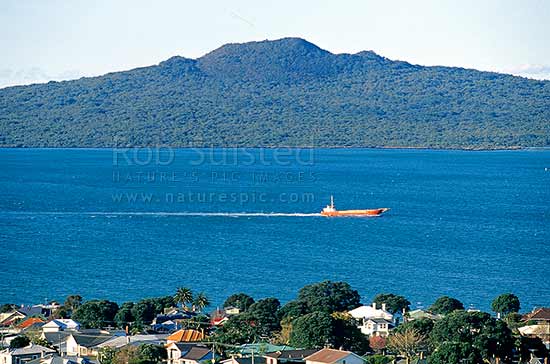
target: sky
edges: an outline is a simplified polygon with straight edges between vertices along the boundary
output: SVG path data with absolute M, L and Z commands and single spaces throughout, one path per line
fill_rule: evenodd
M 364 50 L 372 50 L 383 56 L 416 64 L 455 66 L 508 73 L 539 79 L 550 79 L 550 0 L 462 0 L 458 1 L 434 0 L 399 1 L 395 0 L 315 1 L 280 0 L 275 1 L 233 0 L 225 1 L 143 0 L 72 0 L 1 0 L 0 5 L 0 87 L 92 76 L 156 64 L 175 55 L 196 58 L 225 44 L 288 37 L 301 37 L 333 53 L 354 53 Z

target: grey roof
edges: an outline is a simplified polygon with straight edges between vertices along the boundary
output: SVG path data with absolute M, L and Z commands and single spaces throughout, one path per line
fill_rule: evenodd
M 29 346 L 13 349 L 8 349 L 11 355 L 29 355 L 47 353 L 55 353 L 55 350 L 39 345 L 31 344 Z
M 234 357 L 236 358 L 232 358 L 240 364 L 252 364 L 252 357 Z M 266 362 L 266 357 L 256 356 L 254 358 L 254 364 L 265 364 Z
M 112 338 L 115 335 L 95 334 L 77 334 L 73 333 L 72 335 L 78 345 L 88 348 L 94 347 Z
M 199 361 L 208 355 L 212 356 L 211 350 L 205 347 L 194 346 L 188 351 L 184 353 L 181 357 L 182 359 L 193 360 Z
M 60 332 L 45 332 L 44 331 L 43 336 L 46 341 L 51 344 L 57 344 L 65 341 L 67 337 L 71 335 L 71 333 L 69 332 L 58 331 Z
M 39 316 L 43 314 L 43 312 L 42 307 L 38 306 L 23 306 L 16 309 L 16 310 L 22 314 L 28 317 L 35 316 Z
M 96 361 L 90 359 L 85 357 L 75 356 L 68 356 L 66 355 L 60 356 L 56 354 L 49 354 L 42 357 L 36 358 L 25 362 L 25 364 L 96 364 Z
M 266 356 L 279 359 L 280 361 L 297 360 L 302 360 L 306 357 L 309 356 L 318 351 L 319 350 L 313 349 L 297 349 L 295 350 L 284 350 L 266 354 Z

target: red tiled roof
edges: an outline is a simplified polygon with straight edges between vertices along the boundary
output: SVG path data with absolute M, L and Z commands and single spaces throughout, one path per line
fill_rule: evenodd
M 25 320 L 17 326 L 22 329 L 27 328 L 37 323 L 44 323 L 45 321 L 39 318 L 35 317 L 32 317 Z

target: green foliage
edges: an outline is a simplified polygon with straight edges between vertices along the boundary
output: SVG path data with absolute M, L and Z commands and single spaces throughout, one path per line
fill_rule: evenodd
M 224 303 L 223 306 L 224 308 L 231 307 L 236 307 L 242 312 L 246 311 L 254 302 L 254 299 L 250 296 L 244 293 L 237 293 L 239 294 L 234 294 L 228 297 Z
M 504 315 L 511 313 L 517 313 L 520 309 L 520 303 L 519 298 L 515 295 L 511 293 L 505 293 L 495 298 L 492 303 L 491 307 L 494 312 Z
M 193 295 L 192 291 L 188 288 L 184 287 L 178 287 L 176 293 L 174 296 L 174 301 L 177 303 L 181 304 L 182 308 L 193 302 Z
M 519 336 L 516 340 L 515 347 L 519 349 L 520 358 L 522 362 L 527 362 L 531 359 L 531 355 L 535 355 L 537 357 L 546 357 L 550 355 L 550 352 L 542 341 L 539 337 L 529 338 L 530 337 Z
M 279 311 L 279 315 L 281 318 L 281 320 L 287 319 L 291 321 L 292 320 L 309 312 L 308 310 L 307 303 L 302 301 L 294 300 L 295 301 L 290 301 L 283 306 Z
M 278 314 L 278 311 L 280 307 L 280 303 L 278 299 L 274 298 L 268 298 L 259 300 L 250 306 L 247 313 L 254 321 L 260 335 L 265 336 L 270 336 L 275 331 L 280 330 L 280 322 Z
M 336 318 L 328 313 L 320 311 L 316 311 L 299 317 L 292 322 L 292 330 L 290 338 L 290 345 L 292 346 L 312 349 L 321 348 L 327 345 L 337 348 L 341 348 L 363 354 L 369 349 L 368 338 L 362 334 L 353 321 Z
M 27 336 L 22 335 L 18 335 L 20 336 L 17 336 L 10 341 L 10 348 L 12 348 L 12 349 L 24 347 L 30 344 L 31 341 L 30 340 Z
M 64 307 L 68 310 L 66 311 L 72 312 L 82 305 L 83 300 L 81 295 L 68 295 L 64 303 Z
M 167 353 L 165 348 L 161 346 L 152 344 L 142 344 L 138 346 L 126 346 L 116 352 L 108 364 L 156 364 L 164 362 L 167 357 Z
M 428 358 L 428 364 L 473 364 L 484 363 L 478 351 L 468 343 L 456 342 L 443 342 Z
M 532 80 L 506 75 L 451 67 L 424 67 L 387 59 L 372 52 L 333 55 L 299 38 L 227 45 L 196 60 L 174 57 L 155 66 L 71 81 L 5 88 L 0 91 L 0 146 L 43 147 L 101 147 L 170 145 L 175 147 L 208 146 L 345 146 L 349 147 L 404 146 L 483 148 L 550 145 L 550 109 L 548 105 L 550 82 Z
M 298 301 L 304 303 L 310 313 L 311 312 L 320 311 L 328 313 L 348 311 L 359 306 L 360 304 L 360 298 L 359 293 L 355 290 L 353 290 L 349 284 L 345 282 L 338 282 L 324 281 L 324 282 L 308 285 L 299 290 Z
M 333 330 L 333 319 L 330 314 L 323 312 L 313 312 L 299 317 L 292 322 L 292 331 L 290 341 L 290 345 L 295 347 L 316 349 L 317 348 L 322 348 L 331 341 Z
M 463 310 L 464 308 L 463 304 L 457 299 L 446 296 L 441 296 L 443 297 L 438 298 L 430 308 L 432 312 L 440 314 L 447 314 L 452 312 L 456 310 Z
M 434 326 L 434 322 L 427 318 L 422 318 L 417 320 L 407 322 L 400 325 L 396 327 L 395 331 L 402 333 L 409 329 L 413 329 L 419 334 L 423 336 L 428 336 L 431 332 Z
M 149 344 L 143 344 L 139 346 L 139 362 L 142 364 L 154 364 L 163 362 L 167 357 L 167 352 L 165 348 L 161 345 Z
M 114 324 L 114 318 L 118 310 L 118 305 L 114 302 L 106 300 L 93 300 L 84 303 L 76 309 L 72 316 L 77 321 L 81 323 L 86 328 L 100 328 Z
M 403 296 L 392 294 L 394 293 L 383 293 L 377 295 L 373 300 L 376 304 L 380 306 L 384 303 L 386 304 L 387 311 L 393 314 L 400 312 L 404 309 L 408 311 L 411 303 Z
M 193 300 L 193 307 L 200 312 L 202 312 L 202 310 L 210 305 L 210 301 L 204 293 L 200 292 L 196 296 Z
M 394 358 L 391 356 L 381 355 L 377 354 L 375 355 L 371 355 L 366 357 L 366 363 L 369 364 L 387 364 L 391 362 Z
M 439 321 L 435 323 L 434 327 L 429 336 L 432 345 L 437 351 L 443 346 L 448 343 L 452 343 L 458 345 L 453 347 L 463 354 L 462 358 L 468 358 L 472 355 L 484 358 L 489 358 L 494 355 L 503 358 L 511 356 L 514 346 L 514 342 L 510 330 L 503 321 L 497 321 L 488 314 L 481 312 L 469 312 L 458 310 L 449 314 Z M 464 353 L 462 349 L 464 345 L 470 348 L 468 352 Z M 450 360 L 449 362 L 454 362 L 454 355 Z M 437 354 L 441 357 L 442 354 Z
M 112 364 L 116 354 L 116 349 L 106 346 L 108 347 L 103 347 L 98 350 L 98 354 L 97 358 L 99 363 L 102 364 Z
M 3 303 L 0 307 L 0 313 L 6 313 L 10 312 L 16 308 L 17 308 L 17 305 L 8 303 L 4 304 Z
M 134 303 L 132 302 L 127 302 L 122 304 L 114 318 L 115 324 L 116 322 L 117 327 L 122 328 L 124 329 L 126 326 L 135 321 L 135 318 L 132 312 L 133 306 L 134 308 Z
M 234 345 L 255 342 L 260 336 L 259 331 L 254 318 L 247 313 L 241 313 L 241 314 L 233 316 L 220 328 L 213 334 L 213 341 L 219 342 L 221 343 Z
M 149 299 L 143 299 L 137 303 L 132 306 L 131 310 L 131 314 L 136 322 L 140 324 L 147 324 L 151 322 L 154 318 L 156 314 L 155 306 L 153 302 Z

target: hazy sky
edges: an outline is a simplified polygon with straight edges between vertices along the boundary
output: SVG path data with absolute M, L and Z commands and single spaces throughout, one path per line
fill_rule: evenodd
M 334 53 L 353 53 L 363 50 L 373 50 L 381 55 L 418 64 L 458 66 L 511 73 L 536 78 L 550 78 L 550 0 L 533 0 L 379 1 L 362 0 L 352 1 L 259 1 L 247 0 L 225 1 L 199 0 L 192 1 L 88 0 L 59 1 L 53 0 L 0 0 L 0 86 L 75 78 L 159 63 L 174 55 L 196 58 L 226 43 L 279 38 L 289 36 L 302 37 Z

